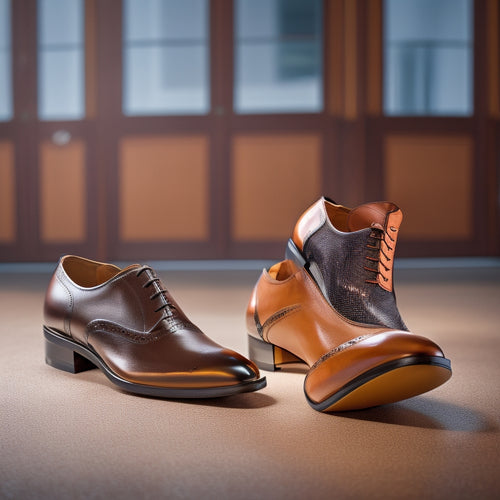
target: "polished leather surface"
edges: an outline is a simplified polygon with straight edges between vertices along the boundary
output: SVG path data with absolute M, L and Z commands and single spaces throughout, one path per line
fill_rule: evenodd
M 45 297 L 44 318 L 45 325 L 97 354 L 114 374 L 132 383 L 171 388 L 201 388 L 231 386 L 259 379 L 259 369 L 243 356 L 214 342 L 189 320 L 150 267 L 135 265 L 122 269 L 109 264 L 104 264 L 73 256 L 66 256 L 61 259 L 51 280 Z
M 371 326 L 350 321 L 338 313 L 325 299 L 317 285 L 306 270 L 289 259 L 273 266 L 269 271 L 264 270 L 254 289 L 247 309 L 246 320 L 249 334 L 288 351 L 307 363 L 310 367 L 305 383 L 305 393 L 314 402 L 321 402 L 333 394 L 362 373 L 388 362 L 412 356 L 443 357 L 442 349 L 429 339 L 403 331 Z
M 311 366 L 322 356 L 340 344 L 362 335 L 376 334 L 387 330 L 379 327 L 372 328 L 346 321 L 325 301 L 317 286 L 305 270 L 298 267 L 293 261 L 287 260 L 274 266 L 268 271 L 264 270 L 254 289 L 247 312 L 246 320 L 249 333 L 254 336 L 260 336 L 265 341 L 279 346 L 294 354 Z M 261 332 L 257 332 L 256 317 L 262 326 Z
M 301 215 L 294 228 L 293 236 L 293 240 L 299 249 L 299 250 L 303 250 L 304 243 L 312 233 L 324 224 L 327 219 L 326 211 L 324 209 L 325 200 L 322 198 Z

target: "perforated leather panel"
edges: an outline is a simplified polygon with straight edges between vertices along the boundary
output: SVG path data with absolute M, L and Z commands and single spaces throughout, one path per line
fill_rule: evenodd
M 397 308 L 395 294 L 381 288 L 378 284 L 367 282 L 367 280 L 376 280 L 376 273 L 369 271 L 364 267 L 377 269 L 377 262 L 369 261 L 366 257 L 378 258 L 378 249 L 370 249 L 367 245 L 378 246 L 379 242 L 371 236 L 373 229 L 369 229 L 347 233 L 332 231 L 331 226 L 325 224 L 308 239 L 304 247 L 304 255 L 307 261 L 320 270 L 324 285 L 319 287 L 324 289 L 331 304 L 340 314 L 352 321 L 402 330 L 408 330 L 401 317 Z

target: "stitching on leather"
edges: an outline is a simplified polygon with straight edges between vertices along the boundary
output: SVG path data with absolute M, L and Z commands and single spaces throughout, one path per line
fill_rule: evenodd
M 71 336 L 71 319 L 73 312 L 74 303 L 74 299 L 72 294 L 70 290 L 64 282 L 65 280 L 65 274 L 60 266 L 56 274 L 56 278 L 64 289 L 68 295 L 69 299 L 69 311 L 66 311 L 64 318 L 64 329 L 67 334 Z
M 359 336 L 344 343 L 338 346 L 322 356 L 313 364 L 310 370 L 311 371 L 317 367 L 317 366 L 325 361 L 334 355 L 358 343 L 367 338 L 373 336 L 370 334 L 366 335 Z
M 161 329 L 158 333 L 154 334 L 145 332 L 139 332 L 111 322 L 103 320 L 97 320 L 93 321 L 87 325 L 87 340 L 91 333 L 99 332 L 116 334 L 125 337 L 132 342 L 142 344 L 144 344 L 158 340 L 169 333 L 173 333 L 185 327 L 186 323 L 182 320 L 165 318 L 168 324 L 168 329 Z
M 282 309 L 273 314 L 266 320 L 262 326 L 262 332 L 267 329 L 268 333 L 266 336 L 269 340 L 269 331 L 275 324 L 291 314 L 299 311 L 303 307 L 299 304 L 296 304 Z

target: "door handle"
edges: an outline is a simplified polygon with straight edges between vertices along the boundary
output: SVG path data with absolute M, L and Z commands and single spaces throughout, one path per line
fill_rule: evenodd
M 52 135 L 52 142 L 57 146 L 62 146 L 66 145 L 70 142 L 72 137 L 70 132 L 66 130 L 56 130 Z

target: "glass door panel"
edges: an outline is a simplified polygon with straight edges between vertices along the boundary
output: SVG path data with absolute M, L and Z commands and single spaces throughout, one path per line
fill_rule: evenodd
M 11 120 L 13 115 L 12 92 L 12 80 L 11 27 L 11 4 L 10 0 L 0 0 L 0 121 L 7 121 Z
M 85 117 L 84 20 L 84 0 L 38 0 L 38 115 L 41 120 L 79 120 Z
M 82 0 L 37 0 L 36 5 L 37 105 L 38 125 L 33 131 L 33 141 L 36 145 L 30 165 L 36 183 L 33 187 L 37 222 L 38 251 L 41 256 L 51 256 L 63 253 L 78 253 L 95 257 L 97 227 L 96 214 L 95 117 L 86 110 L 95 105 L 94 96 L 86 86 L 87 76 L 95 75 L 94 58 L 96 16 L 93 2 Z
M 322 1 L 314 0 L 306 2 L 299 0 L 237 0 L 235 4 L 235 65 L 234 106 L 237 113 L 262 113 L 321 112 L 323 107 Z
M 124 17 L 123 52 L 123 113 L 128 116 L 141 115 L 198 115 L 208 113 L 210 108 L 209 61 L 209 5 L 207 0 L 125 0 L 123 6 Z
M 384 110 L 387 115 L 433 115 L 468 116 L 473 113 L 473 20 L 471 0 L 386 0 L 384 17 L 385 33 L 384 39 L 385 53 Z

